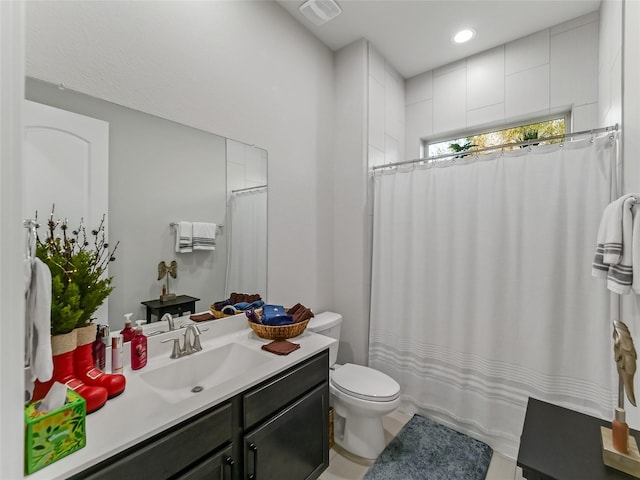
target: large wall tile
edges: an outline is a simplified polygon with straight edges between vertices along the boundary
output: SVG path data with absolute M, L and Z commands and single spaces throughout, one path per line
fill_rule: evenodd
M 437 75 L 434 74 L 433 85 L 434 90 L 433 105 L 433 129 L 434 133 L 458 130 L 466 125 L 466 68 L 456 68 Z
M 505 49 L 505 74 L 509 75 L 515 73 L 549 63 L 549 29 L 541 31 L 506 44 Z
M 426 100 L 408 105 L 406 109 L 406 120 L 405 135 L 406 137 L 404 158 L 409 159 L 420 158 L 420 146 L 421 138 L 427 137 L 433 133 L 433 99 Z
M 385 135 L 385 140 L 384 163 L 386 164 L 398 162 L 400 160 L 399 155 L 399 140 L 388 135 Z
M 466 59 L 462 59 L 462 60 L 448 64 L 433 70 L 433 76 L 434 78 L 442 75 L 447 74 L 455 70 L 464 69 L 466 68 Z
M 467 59 L 467 77 L 466 81 L 467 97 L 467 109 L 471 110 L 496 104 L 504 101 L 504 78 L 505 74 L 504 51 L 504 45 L 497 48 L 483 52 Z
M 399 99 L 399 78 L 396 73 L 388 69 L 385 73 L 385 85 L 384 89 L 385 105 L 385 134 L 389 135 L 398 141 L 399 137 L 400 109 L 404 109 L 404 102 Z
M 589 130 L 597 127 L 598 123 L 598 102 L 574 107 L 572 113 L 572 131 L 576 132 L 579 131 Z
M 369 144 L 372 145 L 382 151 L 384 151 L 385 119 L 385 89 L 381 83 L 371 76 L 369 76 L 369 113 L 368 117 L 369 123 Z
M 532 69 L 506 76 L 505 91 L 506 91 L 505 108 L 505 116 L 507 120 L 533 114 L 538 114 L 549 110 L 549 65 L 544 65 Z
M 382 165 L 385 163 L 385 156 L 384 152 L 370 145 L 368 147 L 368 164 L 370 168 L 375 166 Z
M 406 103 L 405 94 L 405 83 L 403 78 L 398 75 L 398 88 L 399 110 L 399 119 L 400 129 L 404 132 L 404 126 L 406 121 L 405 118 L 405 107 Z M 399 139 L 403 139 L 403 132 L 399 137 Z
M 621 66 L 622 56 L 620 53 L 616 58 L 611 69 L 611 102 L 609 110 L 609 122 L 603 126 L 607 126 L 616 123 L 622 123 L 622 65 Z M 637 88 L 637 85 L 632 88 Z
M 598 101 L 598 56 L 593 52 L 598 52 L 598 23 L 594 22 L 571 30 L 551 36 L 550 70 L 551 74 L 550 107 L 555 107 L 569 105 L 581 105 Z
M 467 127 L 471 128 L 485 125 L 498 124 L 504 122 L 505 116 L 505 105 L 503 101 L 501 103 L 467 111 Z
M 383 85 L 385 81 L 385 59 L 370 42 L 368 42 L 369 48 L 368 47 L 369 70 L 369 75 L 373 76 L 377 80 Z
M 593 12 L 570 20 L 552 27 L 549 34 L 554 35 L 578 28 L 587 24 L 599 21 L 599 14 L 598 10 Z
M 433 96 L 433 74 L 431 70 L 422 74 L 413 77 L 405 81 L 405 104 L 407 105 L 432 98 Z

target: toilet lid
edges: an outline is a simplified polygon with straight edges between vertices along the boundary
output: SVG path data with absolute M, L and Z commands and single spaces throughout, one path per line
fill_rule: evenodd
M 339 390 L 349 395 L 369 401 L 392 401 L 399 397 L 400 387 L 398 383 L 386 374 L 368 367 L 348 363 L 333 371 L 331 377 L 331 383 Z

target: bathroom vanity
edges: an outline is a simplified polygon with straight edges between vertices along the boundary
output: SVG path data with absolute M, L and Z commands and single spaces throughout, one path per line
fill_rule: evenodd
M 231 399 L 204 412 L 76 475 L 73 479 L 109 480 L 116 478 L 140 478 L 193 480 L 202 479 L 230 480 L 243 478 L 256 479 L 316 479 L 328 465 L 328 415 L 329 403 L 328 380 L 328 352 L 324 351 L 251 389 L 236 395 Z
M 177 332 L 149 338 L 149 348 L 155 350 L 147 368 L 137 372 L 127 371 L 127 388 L 122 395 L 108 401 L 102 409 L 87 417 L 87 447 L 27 477 L 31 479 L 87 479 L 140 478 L 194 480 L 198 479 L 251 480 L 284 478 L 291 480 L 316 479 L 328 467 L 329 349 L 333 339 L 307 332 L 293 340 L 302 347 L 285 357 L 262 351 L 260 347 L 270 341 L 258 338 L 246 325 L 246 319 L 230 318 L 210 322 L 209 331 L 202 333 L 203 351 L 181 359 L 169 360 L 169 343 L 160 343 Z M 218 350 L 224 352 L 235 367 L 243 361 L 235 357 L 249 352 L 259 356 L 260 363 L 219 382 L 209 382 L 203 377 L 204 390 L 186 397 L 169 390 L 163 392 L 155 383 L 151 389 L 147 383 L 156 370 L 170 377 L 179 363 L 186 359 L 184 377 L 198 368 L 196 362 L 207 361 L 213 371 L 216 363 L 226 362 L 210 355 Z M 230 344 L 242 346 L 233 351 Z

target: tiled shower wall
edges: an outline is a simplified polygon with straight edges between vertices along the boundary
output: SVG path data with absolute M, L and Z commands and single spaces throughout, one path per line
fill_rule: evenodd
M 405 114 L 404 109 L 405 87 L 404 80 L 397 72 L 394 67 L 387 62 L 371 43 L 367 41 L 368 49 L 368 92 L 369 98 L 368 121 L 368 150 L 369 166 L 393 163 L 404 159 L 405 141 Z
M 405 159 L 419 158 L 421 139 L 438 139 L 472 130 L 476 130 L 563 112 L 572 112 L 572 131 L 598 127 L 598 84 L 599 14 L 595 12 L 492 49 L 408 79 L 405 84 L 406 126 Z

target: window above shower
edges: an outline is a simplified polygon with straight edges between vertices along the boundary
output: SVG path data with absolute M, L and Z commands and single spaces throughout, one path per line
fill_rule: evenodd
M 569 113 L 550 117 L 540 118 L 522 123 L 514 124 L 497 129 L 464 133 L 452 138 L 425 140 L 424 145 L 425 158 L 431 158 L 435 161 L 442 160 L 448 160 L 457 153 L 477 151 L 491 147 L 520 142 L 566 134 L 569 121 Z M 561 141 L 560 139 L 546 141 L 534 142 L 536 144 L 546 144 Z M 508 146 L 503 150 L 511 150 L 520 148 L 520 146 Z M 490 153 L 490 151 L 483 151 L 478 153 Z

